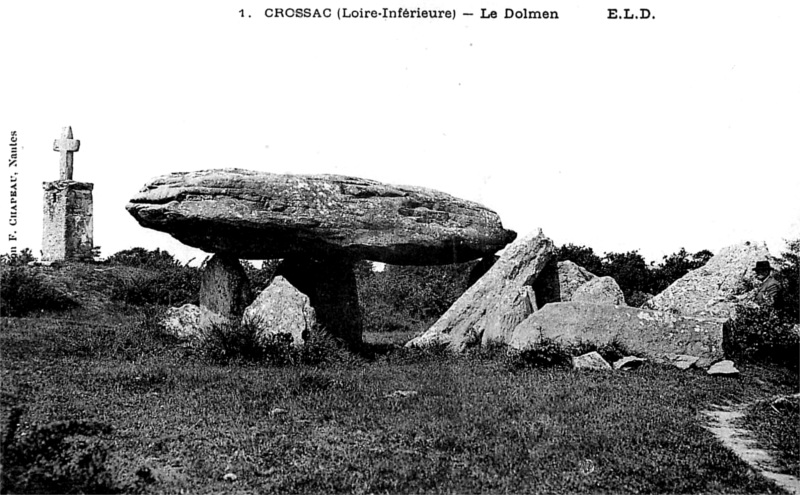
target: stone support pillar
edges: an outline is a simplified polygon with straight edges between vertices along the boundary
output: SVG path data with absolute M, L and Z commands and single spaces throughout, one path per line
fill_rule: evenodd
M 298 259 L 285 259 L 279 267 L 276 274 L 282 276 L 300 291 L 308 296 L 317 316 L 317 320 L 323 330 L 340 339 L 352 347 L 361 346 L 363 330 L 361 312 L 359 305 L 357 287 L 353 261 L 343 258 L 331 258 L 323 260 Z
M 221 254 L 215 254 L 206 265 L 201 276 L 201 285 L 199 297 L 200 306 L 228 320 L 240 320 L 250 300 L 250 286 L 248 278 L 238 258 Z

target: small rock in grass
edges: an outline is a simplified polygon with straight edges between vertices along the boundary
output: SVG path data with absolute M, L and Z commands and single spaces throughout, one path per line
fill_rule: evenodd
M 572 359 L 573 368 L 578 369 L 610 370 L 612 370 L 612 366 L 600 356 L 600 354 L 595 351 L 573 358 Z
M 637 368 L 648 360 L 641 358 L 633 356 L 627 356 L 613 363 L 614 370 L 624 369 L 623 370 L 633 369 Z
M 238 478 L 234 473 L 228 473 L 223 476 L 223 480 L 225 481 L 232 482 L 236 481 Z
M 669 355 L 670 363 L 680 369 L 684 370 L 688 369 L 697 364 L 699 358 L 694 356 L 684 355 Z
M 708 375 L 721 376 L 735 376 L 739 375 L 739 371 L 735 368 L 733 362 L 729 360 L 725 360 L 714 364 L 707 370 Z
M 406 398 L 416 396 L 419 392 L 412 390 L 396 390 L 386 395 L 383 397 L 387 399 L 402 398 Z
M 269 412 L 269 416 L 271 417 L 288 414 L 288 410 L 281 408 L 274 408 Z

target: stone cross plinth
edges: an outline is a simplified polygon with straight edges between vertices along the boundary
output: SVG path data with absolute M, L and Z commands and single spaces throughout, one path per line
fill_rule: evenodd
M 60 180 L 43 183 L 44 193 L 44 219 L 42 249 L 42 259 L 46 261 L 92 259 L 93 241 L 93 183 L 80 182 L 72 180 L 73 164 L 73 153 L 79 149 L 80 141 L 73 139 L 71 126 L 62 130 L 62 138 L 54 141 L 54 150 L 61 152 L 60 169 Z

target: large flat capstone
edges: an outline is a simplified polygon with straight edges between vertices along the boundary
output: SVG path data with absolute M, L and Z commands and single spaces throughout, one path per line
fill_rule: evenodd
M 373 260 L 394 264 L 442 264 L 468 261 L 495 253 L 517 237 L 514 232 L 504 229 L 497 214 L 484 206 L 437 191 L 419 187 L 387 185 L 376 181 L 346 176 L 276 174 L 238 169 L 223 169 L 171 174 L 153 179 L 125 207 L 142 226 L 168 233 L 183 243 L 207 251 L 248 259 L 269 259 L 295 257 L 324 259 L 333 256 Z

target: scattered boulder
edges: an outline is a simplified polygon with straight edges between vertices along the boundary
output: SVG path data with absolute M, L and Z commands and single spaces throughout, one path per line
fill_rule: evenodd
M 214 324 L 223 325 L 231 321 L 205 308 L 191 304 L 186 304 L 180 307 L 172 307 L 167 309 L 165 316 L 161 322 L 164 329 L 167 333 L 183 340 L 198 341 L 203 339 L 206 333 Z
M 753 270 L 757 261 L 772 259 L 764 243 L 745 242 L 722 249 L 703 266 L 688 273 L 673 283 L 668 288 L 645 303 L 645 308 L 663 311 L 668 311 L 683 315 L 725 318 L 733 318 L 735 303 L 731 297 L 743 293 L 758 285 Z
M 272 335 L 283 334 L 291 336 L 294 345 L 302 345 L 309 337 L 316 323 L 315 310 L 311 307 L 309 297 L 299 291 L 281 276 L 276 276 L 267 288 L 263 290 L 252 304 L 245 309 L 243 320 L 258 326 L 260 338 L 265 339 Z
M 203 333 L 202 318 L 202 312 L 199 306 L 191 304 L 186 304 L 179 307 L 171 307 L 167 309 L 164 319 L 162 321 L 162 326 L 167 333 L 181 339 L 192 339 L 201 338 Z
M 235 321 L 241 318 L 250 299 L 249 280 L 238 258 L 225 255 L 215 254 L 207 263 L 201 277 L 200 300 L 200 306 L 224 318 Z
M 463 262 L 494 254 L 517 236 L 514 232 L 504 229 L 497 214 L 484 206 L 427 188 L 390 185 L 371 180 L 345 176 L 277 174 L 239 169 L 219 169 L 165 175 L 151 181 L 125 207 L 143 227 L 166 232 L 185 244 L 213 253 L 223 253 L 243 259 L 281 259 L 291 257 L 325 259 L 336 256 L 398 264 L 424 265 Z
M 699 361 L 700 357 L 678 354 L 672 354 L 667 356 L 667 362 L 675 366 L 680 369 L 685 370 L 690 368 L 696 365 Z
M 605 276 L 603 277 L 596 277 L 588 281 L 576 289 L 571 300 L 577 302 L 585 302 L 597 304 L 626 305 L 624 295 L 618 284 L 612 277 Z
M 614 362 L 612 367 L 616 370 L 625 370 L 638 368 L 648 360 L 633 356 L 626 356 L 621 359 Z
M 515 242 L 507 248 L 500 258 L 481 279 L 473 285 L 422 335 L 408 342 L 406 346 L 424 346 L 436 343 L 446 343 L 451 350 L 462 351 L 469 347 L 492 341 L 506 342 L 518 322 L 535 309 L 531 296 L 531 289 L 544 268 L 556 256 L 552 241 L 540 231 L 536 236 L 528 236 Z
M 719 376 L 735 376 L 739 375 L 739 370 L 734 367 L 734 363 L 729 360 L 723 360 L 712 365 L 707 371 L 708 375 Z
M 572 364 L 574 369 L 586 369 L 606 371 L 612 370 L 612 366 L 595 351 L 593 351 L 580 356 L 572 358 Z
M 669 354 L 689 354 L 713 360 L 722 359 L 723 325 L 725 320 L 717 319 L 679 316 L 674 314 L 631 307 L 574 302 L 552 303 L 535 312 L 514 329 L 508 342 L 510 346 L 517 349 L 534 348 L 542 342 L 554 342 L 561 345 L 593 344 L 597 346 L 619 343 L 632 353 L 659 362 L 668 361 Z

